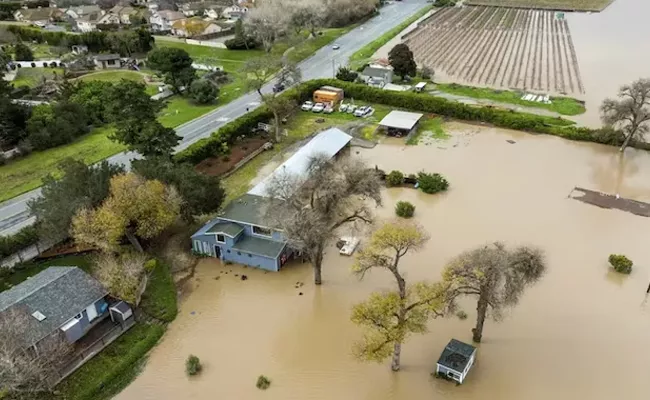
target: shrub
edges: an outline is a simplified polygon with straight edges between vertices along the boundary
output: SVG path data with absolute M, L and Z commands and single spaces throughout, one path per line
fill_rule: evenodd
M 157 266 L 157 262 L 156 259 L 151 259 L 147 261 L 146 261 L 144 265 L 144 268 L 147 273 L 151 273 L 156 267 Z
M 610 254 L 608 260 L 612 266 L 617 272 L 627 274 L 631 273 L 633 262 L 628 258 L 624 255 Z
M 429 67 L 425 66 L 423 66 L 421 70 L 421 78 L 424 79 L 428 80 L 432 79 L 432 78 L 434 74 L 433 70 Z
M 357 78 L 359 75 L 357 72 L 353 71 L 346 67 L 340 67 L 337 72 L 336 77 L 337 79 L 350 82 L 354 82 Z
M 197 79 L 192 82 L 189 89 L 189 94 L 196 104 L 207 104 L 211 103 L 216 100 L 219 93 L 219 88 L 214 84 L 208 80 L 204 79 Z
M 398 201 L 395 208 L 395 212 L 397 216 L 404 218 L 409 218 L 413 217 L 415 209 L 415 206 L 409 202 L 403 201 Z
M 386 177 L 386 185 L 390 187 L 393 186 L 397 186 L 401 185 L 404 181 L 404 176 L 402 172 L 396 170 L 392 170 Z
M 456 315 L 460 320 L 464 320 L 468 318 L 468 317 L 467 313 L 461 310 L 456 313 Z
M 265 390 L 269 388 L 271 384 L 271 380 L 265 376 L 264 375 L 260 375 L 257 380 L 256 385 L 257 389 Z
M 189 376 L 194 376 L 200 373 L 202 369 L 202 366 L 198 357 L 194 355 L 190 355 L 187 359 L 185 364 L 186 374 Z
M 448 181 L 438 173 L 432 173 L 418 172 L 418 187 L 424 192 L 428 194 L 434 194 L 443 191 L 447 190 L 449 185 Z

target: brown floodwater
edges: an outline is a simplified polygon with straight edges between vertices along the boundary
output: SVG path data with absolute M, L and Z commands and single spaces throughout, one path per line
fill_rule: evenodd
M 386 170 L 399 169 L 408 173 L 423 170 L 441 172 L 452 182 L 449 191 L 441 195 L 427 195 L 412 189 L 389 189 L 384 191 L 384 207 L 377 210 L 378 218 L 389 218 L 397 200 L 408 200 L 416 204 L 416 219 L 431 233 L 431 239 L 423 251 L 406 256 L 402 264 L 408 282 L 437 279 L 446 261 L 463 250 L 498 240 L 513 244 L 533 244 L 546 250 L 549 271 L 541 282 L 526 292 L 517 308 L 512 309 L 501 323 L 487 322 L 475 366 L 462 386 L 429 377 L 439 354 L 451 337 L 469 342 L 475 314 L 471 300 L 464 303 L 470 318 L 432 320 L 429 334 L 411 336 L 403 347 L 401 372 L 391 373 L 388 361 L 382 364 L 358 362 L 351 354 L 352 343 L 361 337 L 361 331 L 349 321 L 350 307 L 374 290 L 393 287 L 390 274 L 376 270 L 360 282 L 349 273 L 352 259 L 339 255 L 332 246 L 326 256 L 323 287 L 313 287 L 310 265 L 293 265 L 275 274 L 203 259 L 197 268 L 192 290 L 182 302 L 179 315 L 153 352 L 143 373 L 116 398 L 120 400 L 238 399 L 295 400 L 319 399 L 391 400 L 444 398 L 461 400 L 646 399 L 650 390 L 650 306 L 644 292 L 650 279 L 649 219 L 620 211 L 601 209 L 566 197 L 574 186 L 609 192 L 617 191 L 623 196 L 650 201 L 650 154 L 629 149 L 622 164 L 615 148 L 451 122 L 446 127 L 452 138 L 427 145 L 404 146 L 402 141 L 388 140 L 374 148 L 351 152 Z M 609 253 L 626 253 L 636 264 L 630 276 L 614 274 L 606 263 Z M 199 356 L 205 368 L 199 377 L 189 378 L 184 375 L 184 361 L 190 353 Z M 255 380 L 262 373 L 273 381 L 267 392 L 255 389 Z M 235 275 L 247 274 L 245 282 Z

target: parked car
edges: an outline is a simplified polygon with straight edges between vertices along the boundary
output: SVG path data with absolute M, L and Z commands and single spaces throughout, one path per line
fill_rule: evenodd
M 316 113 L 321 112 L 324 110 L 325 106 L 323 103 L 317 103 L 312 107 L 311 111 Z
M 346 111 L 348 107 L 348 105 L 344 103 L 341 103 L 339 107 L 339 112 L 346 112 Z
M 333 106 L 329 105 L 326 105 L 323 111 L 324 114 L 329 114 L 333 113 L 334 109 Z
M 301 109 L 304 111 L 310 111 L 314 107 L 314 103 L 311 102 L 311 101 L 307 101 L 302 104 Z
M 371 115 L 374 111 L 374 109 L 372 107 L 368 106 L 361 106 L 363 107 L 359 107 L 354 113 L 354 116 L 359 117 L 365 117 Z
M 285 85 L 283 83 L 279 82 L 275 84 L 273 88 L 273 92 L 276 93 L 283 91 L 285 89 Z
M 358 106 L 351 104 L 347 106 L 346 112 L 352 114 L 354 113 Z

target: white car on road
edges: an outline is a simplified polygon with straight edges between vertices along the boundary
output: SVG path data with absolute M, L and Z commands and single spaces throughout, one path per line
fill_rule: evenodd
M 336 50 L 340 49 L 340 45 L 338 44 L 334 44 L 332 47 L 333 50 Z
M 301 109 L 304 111 L 310 111 L 314 107 L 314 103 L 311 102 L 311 101 L 307 101 L 302 104 Z
M 321 112 L 324 110 L 325 106 L 323 103 L 317 103 L 312 107 L 311 111 L 317 113 Z

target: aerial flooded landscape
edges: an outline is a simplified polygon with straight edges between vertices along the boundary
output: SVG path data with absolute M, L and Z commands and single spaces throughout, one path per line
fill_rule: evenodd
M 645 26 L 650 5 L 641 0 L 506 0 L 424 1 L 278 0 L 113 4 L 85 0 L 68 4 L 0 3 L 0 130 L 0 200 L 0 399 L 15 400 L 401 399 L 500 400 L 646 399 L 650 390 L 650 252 L 647 239 L 650 226 L 650 36 Z

